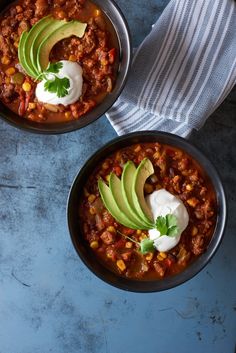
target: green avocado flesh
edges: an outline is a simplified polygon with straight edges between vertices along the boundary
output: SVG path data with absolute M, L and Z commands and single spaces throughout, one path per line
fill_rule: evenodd
M 65 25 L 66 21 L 65 20 L 61 21 L 52 19 L 52 21 L 50 22 L 44 27 L 41 30 L 35 37 L 33 41 L 30 53 L 31 61 L 36 71 L 40 73 L 42 72 L 41 66 L 38 62 L 39 53 L 41 45 L 45 40 L 51 33 L 57 33 L 57 32 L 61 27 Z
M 19 48 L 23 51 L 23 55 L 22 56 L 25 63 L 27 69 L 26 71 L 30 73 L 32 77 L 36 78 L 39 74 L 38 72 L 31 61 L 30 55 L 30 51 L 32 47 L 32 45 L 36 35 L 46 26 L 52 21 L 52 17 L 51 16 L 47 16 L 42 19 L 35 24 L 30 30 L 27 35 L 27 37 L 23 46 L 20 45 Z
M 153 223 L 153 217 L 151 212 L 148 206 L 147 205 L 144 195 L 144 186 L 147 179 L 149 177 L 154 173 L 154 169 L 152 164 L 150 160 L 146 158 L 142 160 L 142 161 L 138 167 L 134 175 L 134 179 L 132 187 L 132 199 L 136 210 L 140 216 L 145 222 L 149 222 Z
M 125 165 L 123 171 L 121 179 L 122 193 L 127 206 L 129 210 L 132 214 L 138 221 L 142 223 L 143 227 L 142 229 L 149 229 L 153 228 L 153 226 L 152 221 L 151 221 L 146 217 L 142 217 L 143 212 L 142 210 L 140 214 L 140 208 L 137 204 L 137 197 L 132 197 L 134 196 L 132 190 L 133 188 L 134 178 L 136 174 L 136 168 L 133 162 L 132 161 L 128 161 Z
M 129 221 L 130 222 L 134 224 L 139 229 L 149 229 L 149 227 L 145 227 L 144 222 L 140 222 L 137 217 L 134 217 L 132 212 L 130 212 L 130 210 L 122 193 L 121 180 L 113 173 L 111 173 L 109 181 L 109 186 L 113 197 L 115 202 L 118 207 L 125 215 Z
M 50 52 L 55 44 L 61 40 L 67 38 L 68 38 L 74 35 L 80 38 L 83 37 L 87 24 L 82 23 L 78 21 L 71 21 L 67 23 L 66 23 L 55 30 L 53 31 L 49 31 L 47 37 L 43 40 L 38 48 L 37 55 L 37 67 L 39 71 L 43 71 L 47 69 L 49 62 L 49 56 Z
M 26 73 L 31 72 L 31 70 L 29 69 L 25 59 L 23 49 L 25 45 L 25 43 L 27 39 L 28 34 L 27 32 L 23 32 L 20 38 L 18 53 L 19 61 L 21 64 Z
M 101 178 L 98 182 L 98 186 L 101 197 L 104 204 L 107 209 L 116 220 L 117 221 L 123 225 L 129 228 L 134 229 L 141 229 L 130 221 L 126 216 L 119 208 L 116 203 L 110 189 L 102 179 Z
M 56 20 L 50 15 L 43 18 L 39 21 L 31 28 L 29 32 L 23 32 L 21 36 L 19 44 L 18 53 L 19 61 L 26 73 L 33 78 L 37 78 L 43 71 L 47 69 L 49 62 L 49 58 L 50 52 L 54 45 L 58 42 L 73 35 L 81 38 L 84 34 L 87 24 L 72 20 L 73 21 L 67 22 L 64 20 Z

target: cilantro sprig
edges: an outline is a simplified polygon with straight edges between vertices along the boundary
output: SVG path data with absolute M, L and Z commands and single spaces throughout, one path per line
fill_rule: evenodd
M 177 219 L 175 215 L 171 214 L 167 214 L 166 216 L 158 216 L 155 223 L 155 228 L 160 232 L 160 236 L 166 235 L 167 236 L 173 237 L 177 235 L 179 231 L 179 227 L 177 225 Z M 119 231 L 117 231 L 118 233 L 133 242 L 139 245 L 139 250 L 142 254 L 146 254 L 150 252 L 154 252 L 156 250 L 154 246 L 154 240 L 150 239 L 151 238 L 146 238 L 139 242 L 128 236 L 124 234 Z
M 67 95 L 68 95 L 68 90 L 70 87 L 70 82 L 68 78 L 66 77 L 62 78 L 58 78 L 56 75 L 53 80 L 47 80 L 44 85 L 45 90 L 46 90 L 52 93 L 56 93 L 56 94 L 59 98 L 64 97 Z
M 61 78 L 57 76 L 57 75 L 62 67 L 63 67 L 63 63 L 62 62 L 58 62 L 54 63 L 50 62 L 48 68 L 37 77 L 37 80 L 45 80 L 44 86 L 45 90 L 55 94 L 60 98 L 64 97 L 69 94 L 68 93 L 68 89 L 70 88 L 70 82 L 68 78 L 66 77 Z
M 130 241 L 139 245 L 139 250 L 142 254 L 146 254 L 150 252 L 155 252 L 154 241 L 148 238 L 143 239 L 141 242 L 139 242 L 128 236 L 124 234 L 119 231 L 117 231 L 119 234 L 130 240 Z
M 166 235 L 172 237 L 176 236 L 177 235 L 179 231 L 179 227 L 177 225 L 177 219 L 175 215 L 171 214 L 167 214 L 166 216 L 158 216 L 155 223 L 155 228 L 160 232 L 160 236 Z

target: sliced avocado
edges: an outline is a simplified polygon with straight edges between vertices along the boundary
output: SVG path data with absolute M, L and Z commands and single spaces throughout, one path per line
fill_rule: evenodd
M 42 72 L 40 67 L 39 69 L 37 65 L 37 60 L 38 50 L 43 41 L 44 41 L 46 37 L 53 33 L 56 33 L 59 28 L 66 24 L 66 20 L 58 20 L 52 19 L 51 21 L 41 28 L 39 32 L 35 34 L 30 50 L 30 59 L 35 71 L 40 72 Z
M 129 220 L 129 222 L 131 222 L 136 225 L 139 229 L 149 229 L 149 227 L 146 227 L 145 222 L 139 222 L 141 221 L 136 218 L 138 217 L 133 217 L 133 215 L 130 211 L 126 204 L 126 202 L 123 196 L 121 188 L 121 180 L 113 173 L 111 173 L 109 180 L 109 186 L 113 197 L 118 207 L 126 216 Z
M 110 189 L 102 179 L 99 179 L 98 184 L 99 191 L 103 202 L 105 206 L 107 209 L 116 220 L 121 224 L 129 228 L 134 229 L 139 229 L 139 227 L 132 223 L 126 216 L 119 208 L 116 203 Z
M 33 64 L 33 61 L 37 60 L 36 59 L 32 60 L 31 59 L 30 53 L 33 41 L 34 41 L 36 35 L 42 30 L 50 23 L 54 21 L 52 17 L 53 16 L 46 16 L 37 22 L 30 30 L 24 43 L 23 50 L 23 55 L 25 64 L 28 70 L 28 71 L 32 77 L 37 78 L 39 74 L 38 70 L 36 70 Z
M 133 206 L 134 204 L 136 210 L 140 216 L 144 221 L 153 223 L 153 217 L 150 209 L 147 205 L 144 195 L 144 186 L 147 179 L 150 176 L 154 173 L 154 169 L 152 164 L 150 160 L 146 158 L 142 160 L 142 161 L 139 165 L 135 173 L 134 177 L 134 181 L 132 187 L 132 192 Z
M 25 44 L 28 34 L 28 32 L 24 31 L 21 35 L 18 50 L 18 55 L 19 61 L 22 67 L 27 74 L 31 75 L 31 74 L 28 70 L 28 65 L 26 63 L 24 55 L 24 48 Z
M 67 23 L 53 31 L 49 30 L 47 32 L 48 34 L 38 47 L 37 54 L 37 67 L 39 71 L 43 71 L 47 69 L 49 61 L 49 56 L 50 52 L 55 44 L 61 40 L 72 36 L 74 35 L 81 38 L 84 34 L 87 24 L 77 21 L 74 20 Z
M 125 165 L 123 171 L 121 179 L 121 186 L 123 197 L 125 201 L 126 205 L 130 212 L 137 221 L 143 223 L 143 225 L 147 228 L 142 228 L 145 229 L 149 229 L 153 228 L 153 223 L 149 220 L 147 220 L 142 217 L 139 208 L 137 211 L 133 198 L 132 188 L 133 190 L 134 177 L 136 173 L 136 168 L 133 162 L 132 161 L 128 161 Z

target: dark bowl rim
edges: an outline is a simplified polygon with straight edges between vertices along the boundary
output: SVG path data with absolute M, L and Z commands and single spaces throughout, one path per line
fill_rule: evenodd
M 25 131 L 29 133 L 43 135 L 59 135 L 63 134 L 68 133 L 82 129 L 102 117 L 113 105 L 117 100 L 122 92 L 127 81 L 129 72 L 131 67 L 132 59 L 132 42 L 130 29 L 127 21 L 121 9 L 118 5 L 114 0 L 107 0 L 107 2 L 110 2 L 114 7 L 118 13 L 122 21 L 122 25 L 128 39 L 126 44 L 128 48 L 127 55 L 127 63 L 125 72 L 124 77 L 115 97 L 111 101 L 106 107 L 100 111 L 94 119 L 94 117 L 89 119 L 80 127 L 75 126 L 77 125 L 70 126 L 72 122 L 67 122 L 47 124 L 33 122 L 29 122 L 33 125 L 29 126 L 27 125 L 28 121 L 27 119 L 22 119 L 22 121 L 16 122 L 8 115 L 13 115 L 17 118 L 19 118 L 19 115 L 13 112 L 5 106 L 6 112 L 2 112 L 0 107 L 0 119 L 7 123 L 7 124 L 20 130 Z M 120 45 L 119 35 L 117 31 L 116 31 L 119 43 Z M 94 109 L 101 107 L 103 102 L 99 105 Z M 47 129 L 47 125 L 49 128 L 51 125 L 51 129 Z M 61 127 L 58 132 L 58 127 Z M 94 1 L 96 4 L 96 0 L 91 0 Z M 113 24 L 110 18 L 111 23 Z M 83 117 L 86 118 L 86 115 Z M 75 120 L 75 122 L 79 120 Z M 39 126 L 43 126 L 42 128 Z
M 66 212 L 67 214 L 67 223 L 71 240 L 75 250 L 86 267 L 94 274 L 103 281 L 108 284 L 119 289 L 131 292 L 140 293 L 147 293 L 160 292 L 174 288 L 190 280 L 203 270 L 216 253 L 223 239 L 227 221 L 227 201 L 225 191 L 219 174 L 216 168 L 200 149 L 184 138 L 167 132 L 157 131 L 138 131 L 119 136 L 109 141 L 90 156 L 80 169 L 74 178 L 68 195 Z M 111 146 L 115 146 L 122 141 L 128 141 L 134 138 L 141 138 L 145 136 L 152 137 L 157 139 L 161 137 L 166 138 L 171 140 L 164 143 L 169 144 L 170 142 L 177 142 L 176 148 L 181 148 L 191 156 L 193 151 L 201 158 L 199 159 L 193 156 L 201 166 L 203 161 L 206 162 L 211 171 L 214 176 L 214 182 L 208 172 L 203 168 L 212 183 L 217 195 L 217 201 L 221 203 L 221 209 L 222 213 L 218 216 L 214 233 L 212 237 L 216 241 L 211 249 L 212 239 L 208 246 L 207 251 L 201 255 L 185 270 L 179 274 L 168 277 L 163 280 L 151 281 L 133 280 L 117 275 L 112 272 L 112 277 L 115 277 L 118 281 L 118 283 L 106 278 L 101 274 L 94 270 L 94 268 L 80 250 L 77 245 L 70 220 L 70 210 L 72 201 L 71 201 L 77 182 L 83 175 L 86 171 L 89 165 L 105 151 Z M 162 284 L 168 281 L 167 285 L 162 285 L 159 289 L 151 288 L 145 289 L 145 284 Z M 184 146 L 189 147 L 192 152 L 182 147 Z M 218 234 L 215 234 L 217 227 L 219 227 Z M 104 267 L 106 271 L 111 272 L 105 266 Z M 215 181 L 217 185 L 217 189 L 216 190 Z M 181 146 L 178 145 L 179 142 Z

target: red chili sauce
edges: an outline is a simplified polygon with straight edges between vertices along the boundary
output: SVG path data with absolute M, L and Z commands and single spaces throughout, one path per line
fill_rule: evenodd
M 186 153 L 178 148 L 158 143 L 142 143 L 120 149 L 102 161 L 90 176 L 85 186 L 79 209 L 79 213 L 82 233 L 99 260 L 110 270 L 122 276 L 133 279 L 146 280 L 160 279 L 181 272 L 193 261 L 205 251 L 212 237 L 216 223 L 217 209 L 216 197 L 213 187 L 206 174 L 196 161 Z M 172 249 L 164 253 L 155 252 L 142 255 L 139 250 L 139 246 L 122 236 L 120 232 L 139 242 L 149 235 L 147 231 L 130 229 L 123 226 L 115 220 L 103 205 L 98 189 L 98 179 L 102 178 L 107 181 L 111 172 L 115 172 L 117 176 L 121 177 L 123 166 L 128 160 L 132 160 L 137 166 L 145 157 L 149 158 L 153 164 L 155 172 L 147 181 L 144 188 L 145 195 L 149 194 L 156 190 L 163 188 L 181 199 L 186 207 L 189 214 L 189 224 L 181 236 L 180 242 Z

